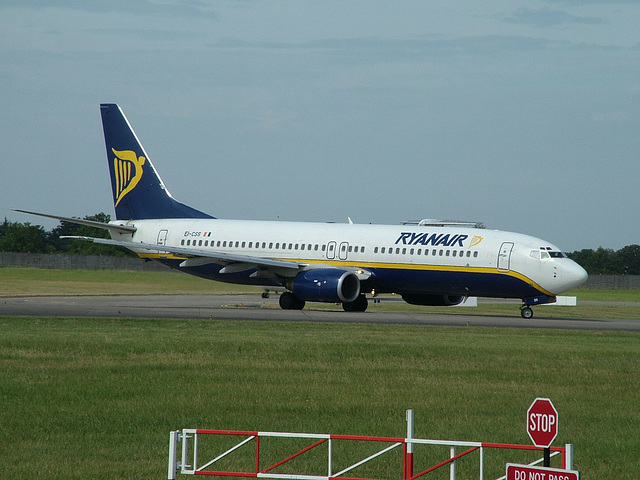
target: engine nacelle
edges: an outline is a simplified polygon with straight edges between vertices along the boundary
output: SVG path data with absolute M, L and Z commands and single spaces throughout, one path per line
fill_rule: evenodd
M 463 302 L 465 298 L 464 296 L 454 295 L 436 295 L 414 294 L 403 294 L 402 297 L 405 302 L 415 305 L 432 306 L 450 306 L 457 305 Z
M 322 302 L 338 303 L 340 302 L 347 303 L 355 301 L 358 297 L 360 293 L 360 281 L 355 273 L 338 269 L 316 269 L 301 272 L 294 278 L 287 282 L 287 286 L 300 300 Z

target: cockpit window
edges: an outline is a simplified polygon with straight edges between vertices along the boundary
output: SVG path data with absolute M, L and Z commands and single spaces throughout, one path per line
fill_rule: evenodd
M 552 247 L 540 247 L 540 252 L 539 250 L 540 257 L 541 259 L 556 258 L 564 258 L 566 257 L 564 253 L 562 252 L 553 250 Z M 532 257 L 536 258 L 536 255 L 534 255 L 534 251 L 532 251 L 531 254 Z

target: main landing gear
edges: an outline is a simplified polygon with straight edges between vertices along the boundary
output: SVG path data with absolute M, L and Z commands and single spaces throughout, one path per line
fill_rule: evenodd
M 305 301 L 298 298 L 292 292 L 286 291 L 279 298 L 279 305 L 284 310 L 302 310 L 305 305 Z M 346 302 L 342 304 L 344 311 L 349 312 L 365 312 L 368 306 L 368 301 L 365 295 L 361 294 L 352 302 Z
M 280 296 L 279 300 L 279 304 L 282 309 L 287 310 L 302 310 L 305 305 L 305 301 L 301 300 L 297 297 L 291 292 L 286 291 Z
M 353 302 L 347 302 L 342 304 L 344 311 L 349 312 L 365 312 L 368 306 L 368 300 L 364 294 L 360 294 Z

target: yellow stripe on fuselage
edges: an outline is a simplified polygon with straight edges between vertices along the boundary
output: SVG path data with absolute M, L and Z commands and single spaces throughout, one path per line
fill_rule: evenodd
M 301 259 L 280 258 L 275 258 L 278 260 L 308 264 L 327 265 L 339 268 L 347 268 L 408 270 L 442 272 L 479 273 L 493 275 L 506 275 L 517 279 L 531 286 L 546 295 L 553 296 L 554 294 L 545 289 L 525 275 L 515 271 L 500 272 L 496 268 L 486 267 L 417 264 L 405 263 L 367 262 L 360 262 L 333 260 Z M 166 260 L 184 260 L 188 257 L 171 254 L 164 255 L 157 253 L 138 253 L 138 256 L 142 258 Z M 259 264 L 259 258 L 255 259 Z
M 309 260 L 293 260 L 302 263 L 331 265 L 337 267 L 346 267 L 368 269 L 366 268 L 377 269 L 414 270 L 426 271 L 449 272 L 472 273 L 478 273 L 494 275 L 506 275 L 518 279 L 545 294 L 550 296 L 554 295 L 526 276 L 516 271 L 510 271 L 500 272 L 496 268 L 486 267 L 457 266 L 445 265 L 409 264 L 411 263 L 389 263 L 367 262 L 335 261 Z M 290 259 L 281 259 L 284 260 L 292 260 Z

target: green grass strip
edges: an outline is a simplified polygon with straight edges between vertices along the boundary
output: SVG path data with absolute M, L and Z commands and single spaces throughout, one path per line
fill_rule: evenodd
M 4 474 L 10 478 L 75 479 L 166 479 L 168 431 L 184 427 L 394 436 L 405 436 L 405 409 L 415 409 L 416 437 L 529 444 L 526 428 L 526 410 L 535 397 L 550 397 L 559 411 L 559 433 L 554 445 L 575 444 L 575 467 L 583 472 L 583 478 L 637 478 L 640 471 L 640 333 L 375 325 L 174 320 L 53 318 L 0 318 L 0 453 Z M 485 479 L 503 475 L 506 461 L 529 462 L 534 455 L 487 452 Z M 399 478 L 396 460 L 381 460 L 352 474 Z M 447 448 L 416 452 L 416 472 L 448 457 Z M 477 453 L 458 464 L 458 478 L 477 478 Z M 319 453 L 284 468 L 322 469 L 323 461 Z M 286 444 L 267 452 L 265 462 L 292 454 Z M 336 453 L 336 469 L 348 463 L 351 454 Z M 446 471 L 427 478 L 448 478 Z M 355 453 L 371 453 L 363 445 Z

